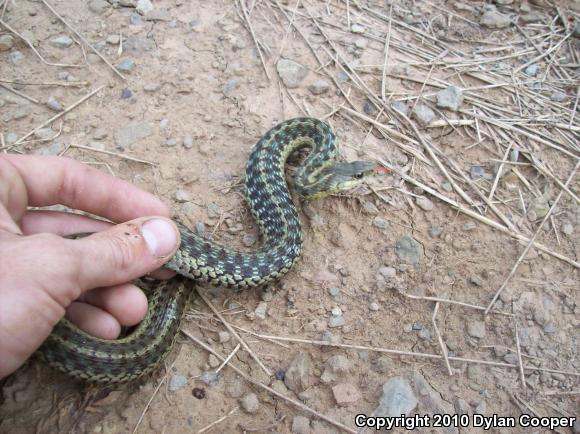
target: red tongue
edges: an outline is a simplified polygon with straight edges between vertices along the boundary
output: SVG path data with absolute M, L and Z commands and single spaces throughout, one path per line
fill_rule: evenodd
M 381 174 L 390 174 L 392 171 L 384 166 L 378 165 L 372 170 L 376 173 Z

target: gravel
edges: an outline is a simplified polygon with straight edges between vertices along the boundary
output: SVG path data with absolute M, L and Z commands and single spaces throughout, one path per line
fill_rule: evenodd
M 463 101 L 463 90 L 455 86 L 450 86 L 446 88 L 441 90 L 437 94 L 437 105 L 439 108 L 448 109 L 453 111 L 457 111 L 461 105 Z
M 302 352 L 295 356 L 286 371 L 284 382 L 287 388 L 295 392 L 299 393 L 309 388 L 313 384 L 312 363 L 309 354 Z
M 302 82 L 307 75 L 308 71 L 304 66 L 299 63 L 289 59 L 280 59 L 277 64 L 277 70 L 282 80 L 287 88 L 295 88 L 299 87 Z
M 312 94 L 316 95 L 320 95 L 326 93 L 330 88 L 330 84 L 327 80 L 323 79 L 317 79 L 319 80 L 314 81 L 308 88 Z
M 119 71 L 124 72 L 129 72 L 133 70 L 135 66 L 135 62 L 131 59 L 125 59 L 116 65 L 116 67 Z
M 259 401 L 255 393 L 251 393 L 246 395 L 240 399 L 240 405 L 246 413 L 253 414 L 257 412 L 259 408 Z
M 424 104 L 418 103 L 415 107 L 412 112 L 412 117 L 422 126 L 428 125 L 431 122 L 436 118 L 436 114 L 431 108 Z
M 423 196 L 416 198 L 416 204 L 423 210 L 428 212 L 433 210 L 434 206 L 433 202 L 429 199 Z
M 405 235 L 397 241 L 395 250 L 398 257 L 403 263 L 415 265 L 419 263 L 424 253 L 423 246 L 417 241 L 409 235 Z
M 178 390 L 185 386 L 187 383 L 187 378 L 184 376 L 180 374 L 175 374 L 171 376 L 169 383 L 169 390 L 173 392 Z
M 474 320 L 467 323 L 467 332 L 469 336 L 479 339 L 483 339 L 486 335 L 486 329 L 485 322 L 476 320 Z
M 14 45 L 14 38 L 12 35 L 4 34 L 0 36 L 0 52 L 3 51 L 9 51 Z
M 55 47 L 62 49 L 65 49 L 71 47 L 73 43 L 73 41 L 69 36 L 65 35 L 62 35 L 55 37 L 50 40 L 50 44 Z
M 417 406 L 418 402 L 408 381 L 402 377 L 394 377 L 382 385 L 383 393 L 378 406 L 373 412 L 373 416 L 384 417 L 399 417 L 402 415 L 407 415 Z
M 307 418 L 303 416 L 294 416 L 292 420 L 292 428 L 291 426 L 292 433 L 299 434 L 309 434 L 310 432 L 310 419 Z

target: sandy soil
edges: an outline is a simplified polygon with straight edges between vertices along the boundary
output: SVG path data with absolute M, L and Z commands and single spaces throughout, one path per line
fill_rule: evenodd
M 336 132 L 344 159 L 374 159 L 392 167 L 355 194 L 327 198 L 302 206 L 306 247 L 301 262 L 279 283 L 263 290 L 237 293 L 213 288 L 202 289 L 228 322 L 252 333 L 313 341 L 309 343 L 266 340 L 238 330 L 271 376 L 242 348 L 230 361 L 253 379 L 302 404 L 302 408 L 247 381 L 226 366 L 214 385 L 201 380 L 220 363 L 184 334 L 164 367 L 137 384 L 104 388 L 73 382 L 33 360 L 3 382 L 0 398 L 0 432 L 195 433 L 217 421 L 207 432 L 343 432 L 338 423 L 355 430 L 354 415 L 374 413 L 383 395 L 383 385 L 397 386 L 414 405 L 408 414 L 453 414 L 579 416 L 579 310 L 578 279 L 580 216 L 577 196 L 565 192 L 553 207 L 580 154 L 578 113 L 578 2 L 560 2 L 557 10 L 547 2 L 497 1 L 497 9 L 482 2 L 276 1 L 154 1 L 152 11 L 138 14 L 133 1 L 51 1 L 71 27 L 64 25 L 42 1 L 9 1 L 1 20 L 33 43 L 44 62 L 20 39 L 0 24 L 0 81 L 0 106 L 3 151 L 66 155 L 126 179 L 166 200 L 178 218 L 220 242 L 249 250 L 258 232 L 244 203 L 240 184 L 250 148 L 267 129 L 281 120 L 304 115 L 326 119 Z M 182 327 L 225 357 L 238 343 L 198 296 Z M 452 84 L 465 90 L 458 112 L 437 105 L 436 92 Z M 391 109 L 396 100 L 415 110 L 433 109 L 433 120 L 414 113 L 410 122 Z M 545 251 L 533 247 L 521 258 L 528 243 L 493 227 L 508 225 L 527 241 L 536 234 Z M 72 26 L 124 75 L 122 79 L 71 31 Z M 90 98 L 52 122 L 48 120 L 98 88 Z M 484 315 L 477 307 L 487 307 L 501 287 L 494 314 Z M 451 376 L 443 360 L 427 357 L 442 354 L 442 343 L 450 356 Z M 515 429 L 495 428 L 492 432 L 533 432 L 518 425 Z M 553 371 L 525 369 L 523 385 L 518 363 Z M 418 432 L 454 432 L 458 429 L 430 427 Z M 425 296 L 470 304 L 436 303 Z M 500 177 L 496 176 L 500 160 L 507 160 Z M 578 193 L 578 176 L 568 186 Z M 540 224 L 548 209 L 551 215 L 542 229 Z M 439 127 L 422 125 L 442 118 Z M 376 349 L 401 350 L 404 354 L 381 352 Z M 460 432 L 480 432 L 471 425 Z M 495 362 L 487 367 L 473 360 Z M 462 193 L 449 184 L 448 175 Z

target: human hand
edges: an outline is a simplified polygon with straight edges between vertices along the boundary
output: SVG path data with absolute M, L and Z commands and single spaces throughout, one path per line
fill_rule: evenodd
M 174 274 L 166 269 L 157 269 L 173 256 L 179 245 L 179 231 L 168 218 L 169 210 L 160 200 L 130 184 L 70 159 L 64 158 L 0 154 L 0 378 L 14 372 L 40 346 L 63 315 L 92 335 L 106 339 L 117 338 L 122 326 L 131 326 L 142 320 L 147 310 L 147 299 L 139 288 L 128 282 L 149 272 L 157 278 L 169 278 Z M 27 206 L 40 207 L 60 204 L 122 223 L 115 225 L 77 214 L 53 211 L 27 210 Z M 78 232 L 99 232 L 85 238 L 74 240 L 61 237 Z

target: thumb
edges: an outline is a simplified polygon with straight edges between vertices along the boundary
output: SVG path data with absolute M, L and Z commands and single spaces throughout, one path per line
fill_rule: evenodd
M 123 283 L 144 275 L 160 267 L 172 257 L 180 245 L 180 236 L 176 225 L 169 219 L 162 217 L 145 217 L 114 226 L 107 230 L 93 234 L 88 237 L 74 240 L 69 240 L 75 247 L 74 251 L 77 256 L 79 285 L 82 290 Z

